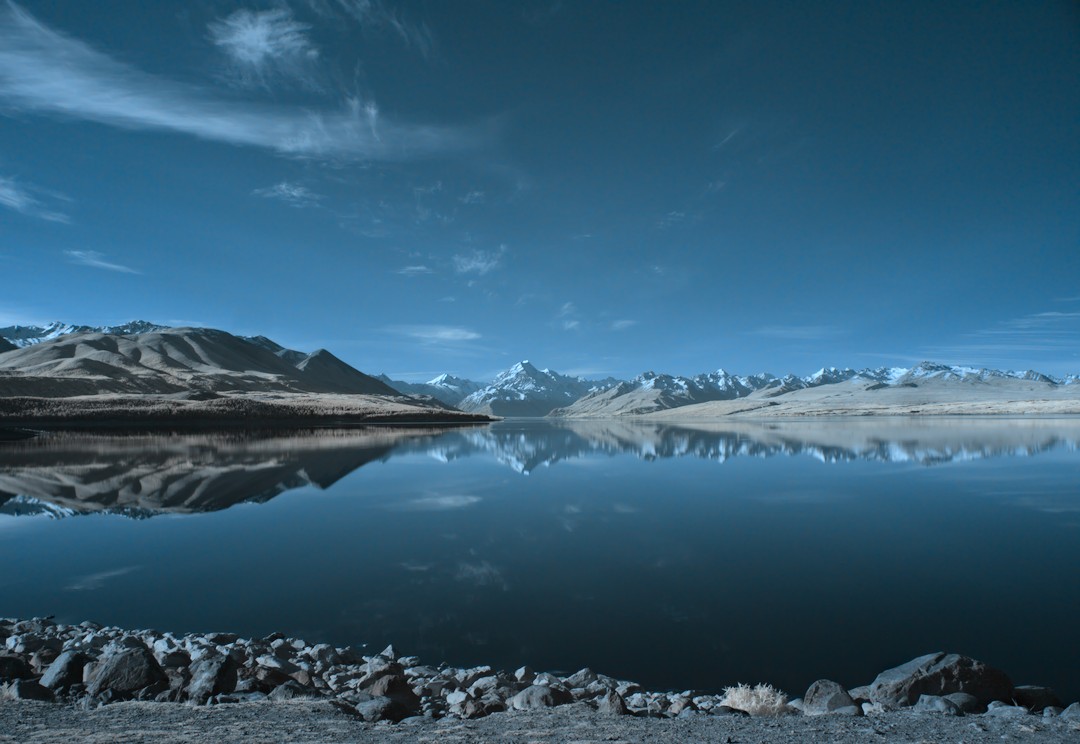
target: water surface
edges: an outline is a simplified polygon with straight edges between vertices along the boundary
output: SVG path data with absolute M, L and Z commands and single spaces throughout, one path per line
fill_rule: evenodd
M 1080 420 L 963 419 L 674 425 L 520 420 L 467 429 L 379 429 L 256 437 L 230 435 L 107 437 L 61 435 L 0 448 L 0 616 L 56 615 L 58 620 L 187 631 L 228 630 L 256 636 L 278 630 L 313 641 L 395 646 L 429 661 L 573 671 L 585 665 L 656 688 L 716 690 L 734 682 L 770 681 L 796 695 L 821 676 L 852 686 L 868 682 L 881 669 L 934 650 L 960 651 L 1005 669 L 1020 683 L 1049 684 L 1071 700 L 1080 696 L 1074 665 L 1080 651 Z

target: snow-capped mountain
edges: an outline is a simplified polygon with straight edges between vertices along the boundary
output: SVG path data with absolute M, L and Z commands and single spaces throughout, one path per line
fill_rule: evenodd
M 170 327 L 141 320 L 136 320 L 121 325 L 97 327 L 62 323 L 57 321 L 44 326 L 11 326 L 0 329 L 0 338 L 4 338 L 16 347 L 21 348 L 75 333 L 97 333 L 119 335 L 133 335 L 165 330 Z
M 376 378 L 398 391 L 406 395 L 424 395 L 433 397 L 442 402 L 455 407 L 467 396 L 484 387 L 482 383 L 446 374 L 442 374 L 425 383 L 410 383 L 402 381 L 393 380 L 384 374 Z
M 901 383 L 933 379 L 946 381 L 985 382 L 995 379 L 1012 379 L 1046 383 L 1056 385 L 1067 384 L 1070 378 L 1076 379 L 1076 375 L 1060 379 L 1033 370 L 1019 371 L 1007 371 L 951 365 L 946 365 L 925 361 L 910 369 L 904 370 L 892 382 Z
M 553 411 L 551 415 L 563 417 L 581 417 L 623 415 L 635 415 L 709 401 L 735 399 L 749 394 L 754 391 L 741 380 L 720 369 L 715 372 L 698 375 L 691 378 L 646 372 L 629 381 L 622 381 L 595 389 L 572 404 Z
M 588 381 L 582 378 L 565 376 L 548 369 L 538 369 L 527 360 L 519 363 L 497 376 L 492 383 L 472 393 L 462 400 L 458 407 L 465 411 L 487 413 L 504 416 L 544 416 L 554 409 L 571 404 L 591 391 L 618 384 L 617 380 Z

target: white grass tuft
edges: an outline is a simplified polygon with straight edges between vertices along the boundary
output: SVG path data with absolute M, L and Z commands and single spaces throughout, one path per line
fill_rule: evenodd
M 724 697 L 720 704 L 743 711 L 753 716 L 776 716 L 788 714 L 790 710 L 787 705 L 788 697 L 785 693 L 767 684 L 759 684 L 753 687 L 740 683 L 737 686 L 724 688 Z

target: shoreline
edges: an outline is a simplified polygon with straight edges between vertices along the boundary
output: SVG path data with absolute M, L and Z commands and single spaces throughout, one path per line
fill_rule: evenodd
M 602 721 L 621 719 L 680 722 L 725 719 L 729 726 L 752 720 L 783 722 L 841 719 L 859 721 L 966 717 L 994 723 L 1038 725 L 1068 737 L 1080 732 L 1080 703 L 1060 701 L 1050 688 L 1015 684 L 1003 671 L 958 654 L 932 653 L 882 672 L 865 686 L 848 689 L 828 680 L 817 680 L 802 696 L 792 699 L 767 685 L 727 687 L 722 693 L 707 694 L 695 691 L 650 691 L 631 681 L 614 679 L 587 668 L 568 675 L 538 672 L 524 666 L 511 673 L 482 666 L 467 668 L 428 665 L 391 647 L 369 654 L 358 648 L 313 644 L 277 633 L 253 640 L 222 632 L 179 635 L 148 630 L 127 630 L 90 623 L 63 625 L 44 617 L 30 620 L 0 619 L 0 708 L 36 703 L 47 707 L 34 709 L 42 719 L 65 715 L 92 721 L 97 709 L 118 704 L 146 715 L 196 707 L 257 709 L 280 703 L 325 704 L 323 712 L 370 724 L 440 726 L 452 721 L 500 720 L 520 714 L 561 715 Z

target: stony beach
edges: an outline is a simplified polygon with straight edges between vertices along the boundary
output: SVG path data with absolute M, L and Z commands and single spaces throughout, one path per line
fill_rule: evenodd
M 721 692 L 654 691 L 586 669 L 568 675 L 534 671 L 525 665 L 514 671 L 427 665 L 390 647 L 374 654 L 358 648 L 309 643 L 279 634 L 249 640 L 230 633 L 175 635 L 148 630 L 126 630 L 93 624 L 65 625 L 41 619 L 0 621 L 0 741 L 192 741 L 209 736 L 236 741 L 317 741 L 374 738 L 390 741 L 513 741 L 620 740 L 624 741 L 929 740 L 999 741 L 1014 738 L 1036 741 L 1076 741 L 1080 736 L 1080 703 L 1067 704 L 1046 687 L 1015 684 L 1005 672 L 959 654 L 932 653 L 883 672 L 865 686 L 849 689 L 829 680 L 819 680 L 795 699 L 767 685 L 729 687 Z

